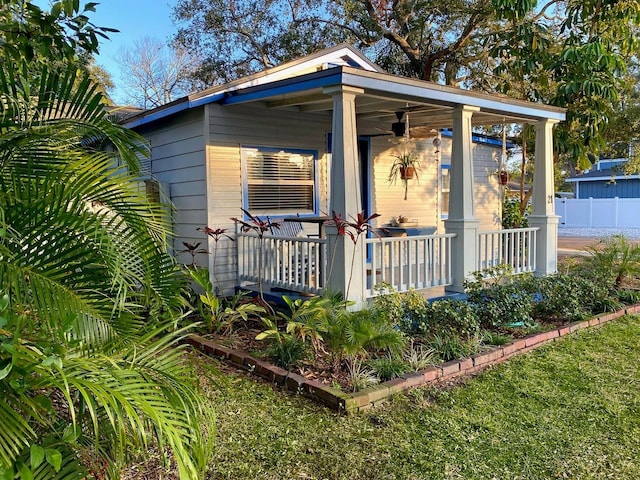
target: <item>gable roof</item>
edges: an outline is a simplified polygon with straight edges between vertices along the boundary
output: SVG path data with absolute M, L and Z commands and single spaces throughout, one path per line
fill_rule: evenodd
M 215 101 L 222 95 L 228 92 L 254 87 L 327 69 L 340 66 L 347 66 L 375 72 L 384 72 L 381 68 L 370 60 L 366 56 L 349 44 L 343 43 L 336 46 L 315 52 L 311 54 L 224 84 L 214 86 L 178 99 L 174 101 L 151 110 L 142 112 L 138 115 L 129 119 L 125 125 L 131 128 L 141 124 L 138 120 L 142 117 L 147 117 L 148 112 L 155 112 L 159 115 L 153 115 L 153 119 L 161 118 L 185 109 L 191 108 Z
M 384 72 L 351 46 L 343 44 L 250 76 L 246 77 L 187 96 L 129 119 L 125 125 L 133 128 L 159 120 L 184 110 L 216 102 L 222 106 L 246 103 L 260 102 L 271 108 L 292 109 L 299 112 L 316 111 L 331 111 L 333 107 L 332 92 L 336 86 L 350 86 L 361 92 L 358 96 L 357 113 L 377 117 L 380 121 L 387 117 L 394 119 L 398 110 L 411 110 L 413 119 L 437 129 L 450 128 L 454 109 L 463 106 L 476 107 L 479 111 L 473 115 L 474 126 L 506 123 L 528 123 L 542 120 L 561 121 L 565 119 L 565 109 L 514 99 L 503 95 L 474 92 L 417 79 L 396 76 Z

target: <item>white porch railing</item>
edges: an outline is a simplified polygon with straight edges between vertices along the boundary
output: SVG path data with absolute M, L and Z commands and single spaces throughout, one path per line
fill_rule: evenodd
M 368 238 L 365 242 L 371 260 L 366 267 L 366 297 L 370 298 L 376 295 L 375 286 L 383 282 L 389 284 L 398 292 L 403 292 L 413 289 L 423 289 L 438 286 L 451 285 L 451 240 L 456 234 L 443 234 L 441 235 L 428 235 L 401 237 Z
M 240 285 L 244 282 L 258 283 L 261 270 L 263 286 L 281 288 L 299 292 L 319 293 L 323 291 L 326 281 L 326 269 L 324 264 L 326 257 L 326 239 L 264 235 L 262 246 L 256 234 L 238 232 L 237 237 L 238 259 L 238 273 Z M 262 248 L 262 268 L 260 268 L 259 253 Z
M 514 273 L 534 272 L 536 268 L 536 233 L 539 228 L 523 228 L 519 229 L 508 229 L 492 231 L 483 231 L 478 233 L 478 270 L 490 268 L 503 264 L 511 265 Z

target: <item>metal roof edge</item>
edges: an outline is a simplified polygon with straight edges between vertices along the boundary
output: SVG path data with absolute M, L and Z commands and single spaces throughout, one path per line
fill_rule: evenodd
M 570 177 L 564 180 L 567 182 L 573 183 L 591 181 L 615 180 L 619 180 L 640 179 L 640 175 L 636 174 L 627 175 L 623 175 L 617 174 L 619 175 L 609 175 L 598 177 Z

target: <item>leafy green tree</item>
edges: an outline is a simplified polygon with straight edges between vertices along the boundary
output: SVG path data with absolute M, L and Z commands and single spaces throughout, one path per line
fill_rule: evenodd
M 199 50 L 207 60 L 202 70 L 211 73 L 209 81 L 226 81 L 307 53 L 342 39 L 356 44 L 389 72 L 454 85 L 504 92 L 517 98 L 543 102 L 567 108 L 567 121 L 556 128 L 558 160 L 566 162 L 570 169 L 588 167 L 588 160 L 606 149 L 609 121 L 620 109 L 620 96 L 626 63 L 632 58 L 637 40 L 640 6 L 637 2 L 590 0 L 549 1 L 541 6 L 534 0 L 329 0 L 321 2 L 270 0 L 264 8 L 246 0 L 230 2 L 179 0 L 174 11 L 175 18 L 182 24 L 175 41 L 181 45 Z
M 0 282 L 0 479 L 80 479 L 91 475 L 118 478 L 118 469 L 136 454 L 155 447 L 174 463 L 182 478 L 200 478 L 212 445 L 201 433 L 202 416 L 208 411 L 196 389 L 178 343 L 185 332 L 173 328 L 181 313 L 184 278 L 165 249 L 164 239 L 169 228 L 165 207 L 148 200 L 140 187 L 138 155 L 144 154 L 141 137 L 107 120 L 103 96 L 87 74 L 78 72 L 77 54 L 95 51 L 97 29 L 81 19 L 79 1 L 54 2 L 51 13 L 43 13 L 26 1 L 9 0 L 0 9 L 3 42 L 0 48 Z M 50 52 L 46 58 L 33 52 Z M 100 148 L 108 142 L 108 152 Z M 41 29 L 42 36 L 31 36 Z
M 337 30 L 325 20 L 330 14 L 331 0 L 266 0 L 259 2 L 244 0 L 235 1 L 213 0 L 179 0 L 172 11 L 179 28 L 173 42 L 180 48 L 193 53 L 203 59 L 202 64 L 195 72 L 195 79 L 207 85 L 229 81 L 254 72 L 263 70 L 348 39 L 348 33 Z

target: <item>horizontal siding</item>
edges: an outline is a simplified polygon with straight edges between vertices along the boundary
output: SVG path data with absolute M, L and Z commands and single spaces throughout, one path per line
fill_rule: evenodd
M 154 160 L 153 170 L 157 173 L 171 171 L 177 168 L 189 168 L 202 166 L 203 150 L 202 148 L 196 151 L 183 153 L 179 155 L 165 156 L 161 156 L 158 150 L 154 152 L 157 156 L 157 160 Z M 203 141 L 202 138 L 199 140 Z
M 640 180 L 636 179 L 619 179 L 614 182 L 602 181 L 598 181 L 580 182 L 578 191 L 579 197 L 584 199 L 589 198 L 640 198 Z
M 232 232 L 236 231 L 231 217 L 239 217 L 243 214 L 240 209 L 243 204 L 242 191 L 241 146 L 283 147 L 316 150 L 318 154 L 320 211 L 327 212 L 326 187 L 326 135 L 331 127 L 331 117 L 326 115 L 305 114 L 262 107 L 256 105 L 223 107 L 218 105 L 210 105 L 208 109 L 209 113 L 209 145 L 207 149 L 208 208 L 208 224 L 214 228 L 225 228 Z M 235 261 L 237 253 L 235 243 L 225 239 L 220 242 L 218 254 L 218 258 L 229 257 L 234 261 L 216 263 L 216 273 L 226 292 L 236 285 L 237 274 Z M 210 268 L 214 267 L 210 261 Z
M 199 196 L 206 195 L 206 179 L 202 179 L 189 182 L 182 182 L 178 184 L 174 184 L 171 189 L 172 198 L 176 199 L 180 197 L 189 196 Z
M 414 143 L 415 153 L 421 158 L 421 165 L 418 171 L 418 177 L 408 181 L 409 186 L 407 200 L 404 200 L 404 184 L 399 178 L 395 184 L 388 183 L 389 172 L 396 155 L 403 153 L 403 146 L 391 146 L 385 137 L 373 137 L 371 143 L 371 153 L 373 164 L 372 195 L 372 210 L 382 216 L 377 219 L 377 227 L 390 222 L 393 218 L 402 215 L 406 216 L 411 220 L 417 220 L 420 226 L 437 226 L 439 218 L 438 210 L 436 205 L 437 197 L 435 193 L 438 189 L 438 167 L 431 142 L 427 140 Z
M 501 149 L 484 144 L 474 143 L 473 148 L 474 171 L 476 216 L 479 222 L 479 230 L 493 230 L 501 228 L 501 219 L 502 211 L 500 187 L 497 174 L 500 164 Z
M 183 242 L 202 242 L 201 248 L 206 248 L 206 237 L 195 229 L 206 225 L 207 220 L 206 205 L 206 175 L 204 155 L 205 137 L 204 139 L 203 109 L 200 108 L 168 118 L 161 125 L 153 124 L 140 129 L 139 133 L 145 137 L 151 146 L 151 172 L 154 177 L 169 186 L 169 193 L 176 210 L 174 217 L 174 232 L 173 249 L 180 263 L 191 263 L 190 255 L 180 252 L 184 247 Z M 207 255 L 200 254 L 196 262 L 203 267 L 208 265 Z
M 387 177 L 396 155 L 403 152 L 403 146 L 390 146 L 385 137 L 372 138 L 372 151 L 374 175 L 372 193 L 373 201 L 372 210 L 380 214 L 378 225 L 387 223 L 399 215 L 405 215 L 411 220 L 417 220 L 420 226 L 438 226 L 439 232 L 444 232 L 444 224 L 441 219 L 440 192 L 441 188 L 439 184 L 440 163 L 450 164 L 451 152 L 451 138 L 443 138 L 440 148 L 440 159 L 436 159 L 435 151 L 431 139 L 413 142 L 412 147 L 421 160 L 421 165 L 418 171 L 419 179 L 409 180 L 408 199 L 404 201 L 404 184 L 400 179 L 394 184 L 389 184 Z M 501 227 L 501 213 L 500 188 L 495 174 L 499 167 L 500 149 L 482 144 L 473 144 L 475 195 L 475 212 L 481 230 L 492 230 Z

